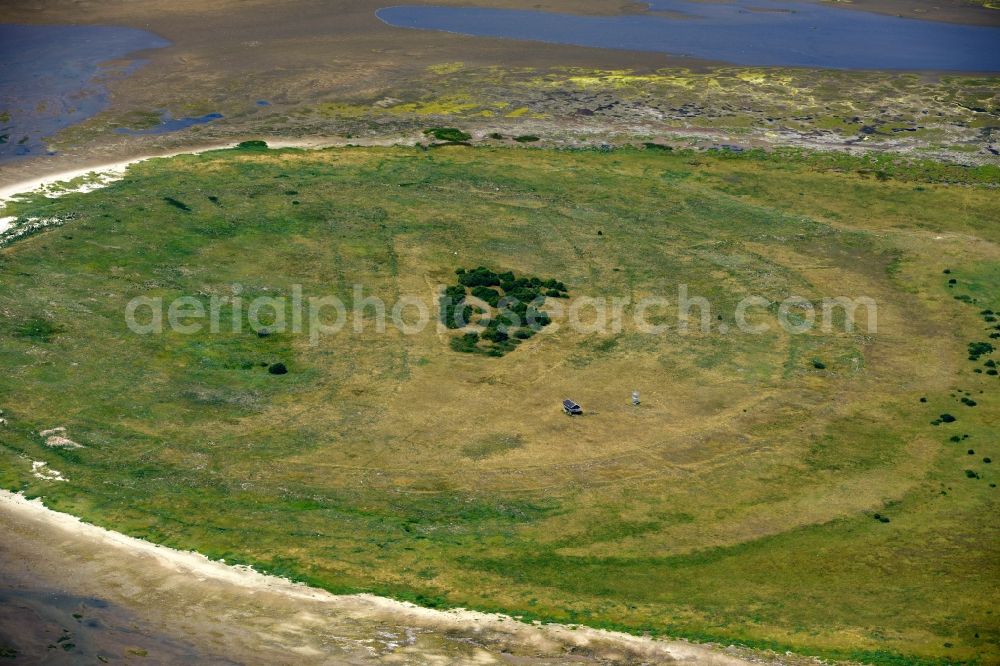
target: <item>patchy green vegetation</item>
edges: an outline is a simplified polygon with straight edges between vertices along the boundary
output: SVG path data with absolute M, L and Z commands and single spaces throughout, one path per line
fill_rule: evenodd
M 143 162 L 103 190 L 54 198 L 22 197 L 3 214 L 66 221 L 0 249 L 0 410 L 0 482 L 100 525 L 342 592 L 365 590 L 440 607 L 459 605 L 541 619 L 771 648 L 879 664 L 989 663 L 997 660 L 996 509 L 997 451 L 998 381 L 985 346 L 1000 300 L 998 189 L 972 179 L 958 187 L 918 173 L 885 179 L 807 159 L 782 161 L 673 150 L 558 151 L 478 147 L 471 149 L 228 150 Z M 450 347 L 497 345 L 432 325 L 416 334 L 377 330 L 372 310 L 339 332 L 312 342 L 265 316 L 266 336 L 246 326 L 186 334 L 140 335 L 127 330 L 123 312 L 136 296 L 244 299 L 335 295 L 350 309 L 371 295 L 391 304 L 402 295 L 419 295 L 435 306 L 439 286 L 496 301 L 522 276 L 555 276 L 559 282 L 526 286 L 547 299 L 544 310 L 590 297 L 629 299 L 620 328 L 573 329 L 557 318 L 504 358 L 451 353 Z M 841 325 L 793 336 L 776 325 L 777 303 L 793 293 L 814 304 L 831 295 L 868 296 L 878 303 L 878 332 Z M 644 313 L 662 334 L 640 331 L 633 322 L 634 302 L 651 295 L 677 302 L 679 285 L 710 303 L 709 330 L 682 333 L 665 307 Z M 749 323 L 771 325 L 758 335 L 735 331 L 734 308 L 751 293 L 772 302 L 746 312 Z M 49 448 L 36 433 L 62 426 L 81 449 Z M 585 406 L 585 416 L 568 420 L 559 405 L 568 396 Z M 43 461 L 67 482 L 34 477 L 31 461 Z M 456 285 L 455 265 L 495 267 L 464 272 Z M 231 323 L 234 307 L 224 304 L 219 315 Z
M 552 322 L 550 316 L 542 309 L 547 297 L 568 299 L 569 295 L 564 283 L 551 279 L 543 280 L 537 277 L 518 277 L 511 271 L 497 273 L 485 267 L 469 269 L 457 268 L 458 284 L 446 288 L 440 299 L 440 318 L 446 327 L 453 329 L 465 328 L 474 325 L 479 329 L 466 332 L 450 341 L 452 350 L 468 353 L 478 353 L 500 357 L 513 350 L 523 341 L 529 339 Z

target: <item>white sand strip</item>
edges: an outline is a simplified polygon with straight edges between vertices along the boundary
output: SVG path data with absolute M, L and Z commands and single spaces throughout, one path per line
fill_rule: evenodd
M 44 191 L 50 198 L 73 192 L 85 192 L 93 190 L 120 179 L 131 165 L 151 159 L 172 157 L 185 154 L 198 154 L 210 151 L 235 148 L 239 142 L 231 142 L 156 154 L 152 154 L 110 163 L 64 171 L 7 185 L 0 186 L 0 210 L 13 197 L 19 194 Z M 293 140 L 283 139 L 264 139 L 271 149 L 293 148 L 314 149 L 353 146 L 414 146 L 423 136 L 415 135 L 406 137 L 371 139 L 354 139 L 350 140 L 327 138 Z M 87 175 L 87 180 L 76 187 L 53 187 Z M 3 216 L 0 220 L 0 234 L 17 219 Z
M 0 489 L 0 514 L 13 514 L 47 531 L 56 531 L 59 542 L 86 543 L 120 562 L 146 561 L 145 570 L 160 569 L 172 575 L 180 574 L 199 583 L 232 586 L 242 595 L 248 595 L 248 603 L 263 604 L 266 598 L 277 596 L 295 601 L 303 611 L 313 608 L 335 609 L 343 614 L 367 620 L 378 619 L 435 631 L 453 631 L 492 632 L 520 645 L 543 647 L 561 652 L 577 647 L 630 655 L 652 663 L 681 662 L 717 666 L 745 666 L 751 662 L 713 646 L 694 644 L 677 640 L 666 641 L 583 627 L 573 628 L 561 625 L 531 625 L 519 622 L 507 616 L 458 609 L 445 611 L 435 610 L 372 595 L 336 595 L 281 578 L 260 573 L 249 567 L 233 566 L 211 560 L 198 553 L 175 550 L 85 523 L 73 516 L 46 508 L 40 500 L 29 500 L 19 494 Z M 756 663 L 776 662 L 766 659 L 754 659 Z

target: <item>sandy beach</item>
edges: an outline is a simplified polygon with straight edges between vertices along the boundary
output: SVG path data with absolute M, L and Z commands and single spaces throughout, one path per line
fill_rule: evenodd
M 343 664 L 398 663 L 558 664 L 677 663 L 734 666 L 752 663 L 779 663 L 736 651 L 678 641 L 664 641 L 581 627 L 526 625 L 506 616 L 462 610 L 438 611 L 371 595 L 335 595 L 249 569 L 212 561 L 197 553 L 174 550 L 97 527 L 10 492 L 0 490 L 0 523 L 7 537 L 0 546 L 0 598 L 4 599 L 0 647 L 15 650 L 21 663 L 78 663 L 83 659 L 147 656 L 152 664 L 195 658 L 201 663 L 270 663 Z

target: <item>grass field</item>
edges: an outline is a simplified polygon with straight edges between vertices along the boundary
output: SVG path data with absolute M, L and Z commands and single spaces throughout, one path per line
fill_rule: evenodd
M 106 189 L 52 199 L 29 196 L 3 213 L 61 223 L 0 249 L 0 410 L 0 481 L 87 520 L 158 542 L 258 566 L 337 591 L 370 590 L 431 605 L 462 605 L 534 618 L 769 647 L 879 663 L 998 662 L 997 574 L 1000 378 L 988 372 L 991 353 L 970 361 L 968 344 L 989 341 L 1000 304 L 1000 193 L 981 171 L 964 183 L 943 185 L 919 170 L 873 171 L 867 163 L 651 150 L 585 151 L 451 146 L 437 149 L 232 150 L 143 162 Z M 239 290 L 242 297 L 333 294 L 352 304 L 355 284 L 389 302 L 413 294 L 433 304 L 458 267 L 480 266 L 562 280 L 572 297 L 676 297 L 679 283 L 712 302 L 712 331 L 650 335 L 626 321 L 618 332 L 585 333 L 554 325 L 502 358 L 456 353 L 433 326 L 416 335 L 349 329 L 311 345 L 308 336 L 274 332 L 137 335 L 125 328 L 124 307 L 134 296 L 210 298 Z M 867 296 L 878 303 L 878 332 L 734 333 L 734 305 L 748 294 L 779 301 L 792 294 L 804 297 Z M 38 432 L 56 427 L 84 448 L 52 448 Z M 581 402 L 588 414 L 571 420 L 560 412 L 564 396 Z M 43 461 L 67 483 L 34 477 L 32 461 Z M 281 362 L 289 373 L 272 375 L 265 366 Z M 641 408 L 628 402 L 634 388 L 643 394 Z

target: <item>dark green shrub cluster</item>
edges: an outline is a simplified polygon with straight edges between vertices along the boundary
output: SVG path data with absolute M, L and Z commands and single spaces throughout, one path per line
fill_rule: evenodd
M 242 142 L 237 145 L 237 149 L 242 150 L 267 150 L 268 146 L 266 142 L 261 140 L 251 140 Z
M 945 413 L 940 415 L 937 419 L 931 421 L 931 424 L 937 426 L 943 423 L 951 423 L 956 421 L 956 418 L 952 415 L 948 413 Z
M 968 344 L 969 360 L 974 361 L 978 361 L 981 356 L 993 353 L 995 350 L 994 346 L 988 342 L 973 342 Z
M 498 307 L 501 296 L 500 292 L 493 288 L 484 286 L 476 286 L 471 289 L 471 295 L 487 303 L 492 307 Z
M 521 143 L 536 142 L 540 140 L 540 137 L 533 135 L 521 135 L 513 138 L 514 140 Z
M 432 137 L 440 141 L 455 142 L 465 142 L 472 138 L 471 135 L 459 129 L 451 127 L 445 127 L 441 128 L 431 128 L 424 131 L 424 134 Z
M 886 516 L 884 516 L 878 513 L 875 513 L 872 517 L 882 523 L 888 523 L 890 522 L 890 518 Z
M 565 283 L 552 279 L 544 280 L 537 277 L 518 277 L 511 271 L 499 273 L 483 266 L 470 269 L 457 268 L 458 284 L 447 287 L 441 298 L 441 320 L 449 328 L 461 328 L 470 323 L 472 317 L 477 311 L 482 315 L 476 323 L 482 328 L 478 333 L 467 333 L 452 340 L 450 344 L 454 351 L 501 356 L 514 349 L 523 341 L 529 339 L 540 330 L 551 323 L 551 317 L 540 309 L 546 298 L 569 298 Z M 478 306 L 474 306 L 466 300 L 471 296 L 490 308 L 489 316 Z
M 440 299 L 440 314 L 441 320 L 447 328 L 454 329 L 462 328 L 469 323 L 474 313 L 473 308 L 465 302 L 466 294 L 465 288 L 460 285 L 454 285 L 447 288 Z

